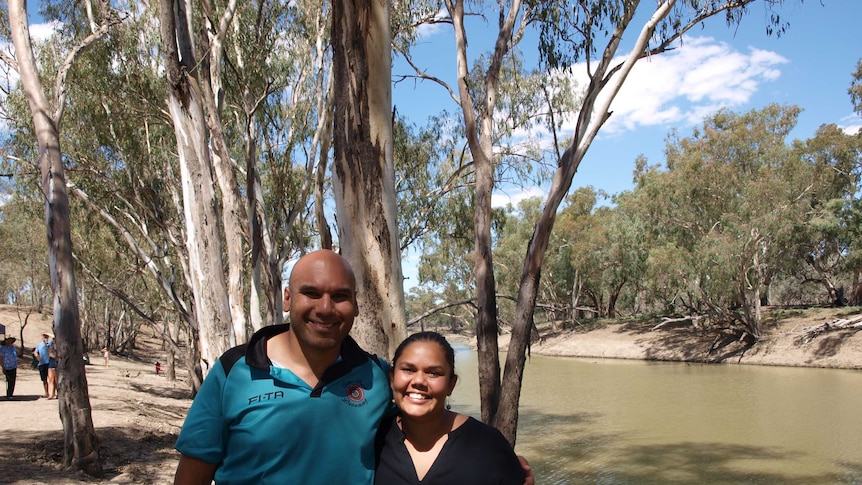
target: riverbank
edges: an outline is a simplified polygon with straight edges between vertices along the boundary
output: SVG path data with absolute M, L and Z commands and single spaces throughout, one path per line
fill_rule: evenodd
M 738 336 L 698 326 L 689 321 L 665 323 L 661 320 L 621 321 L 593 322 L 562 331 L 553 332 L 548 328 L 541 329 L 541 337 L 534 340 L 530 350 L 535 354 L 548 356 L 673 361 L 854 369 L 862 368 L 862 330 L 859 325 L 844 329 L 833 329 L 843 323 L 862 321 L 862 308 L 765 309 L 765 335 L 753 345 L 745 341 L 739 341 Z M 475 337 L 450 336 L 455 340 L 475 347 Z M 502 334 L 500 338 L 500 346 L 503 351 L 508 348 L 509 334 Z

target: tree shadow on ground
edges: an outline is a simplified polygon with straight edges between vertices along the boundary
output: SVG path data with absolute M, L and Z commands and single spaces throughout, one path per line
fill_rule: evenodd
M 859 331 L 858 329 L 850 329 L 846 330 L 842 330 L 828 335 L 820 339 L 820 341 L 814 353 L 815 358 L 822 358 L 831 357 L 837 355 L 841 347 L 845 342 Z
M 38 394 L 34 394 L 32 395 L 15 395 L 11 397 L 0 396 L 0 401 L 35 401 L 39 400 L 42 396 Z
M 88 476 L 79 471 L 63 468 L 63 453 L 62 432 L 47 436 L 39 432 L 19 432 L 5 437 L 0 443 L 0 473 L 3 483 L 105 483 L 115 481 L 122 483 L 151 484 L 165 483 L 164 476 L 153 476 L 149 470 L 160 468 L 152 465 L 164 462 L 175 464 L 177 455 L 173 447 L 176 440 L 176 434 L 156 434 L 149 431 L 131 427 L 127 428 L 100 428 L 96 430 L 99 443 L 99 450 L 103 464 L 104 477 L 98 478 Z
M 658 338 L 643 339 L 639 341 L 646 347 L 646 358 L 650 360 L 666 360 L 696 362 L 713 363 L 722 362 L 731 358 L 743 356 L 745 352 L 752 348 L 752 342 L 745 340 L 740 341 L 738 333 L 724 329 L 708 330 L 689 328 L 663 328 L 654 332 L 660 332 Z
M 153 385 L 145 383 L 131 383 L 130 386 L 133 390 L 145 393 L 153 396 L 172 399 L 191 399 L 191 393 L 189 389 L 185 387 L 166 388 L 162 386 Z

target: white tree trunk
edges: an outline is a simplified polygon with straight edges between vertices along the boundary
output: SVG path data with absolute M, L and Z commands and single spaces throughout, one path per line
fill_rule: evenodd
M 384 0 L 337 0 L 333 5 L 333 35 L 335 94 L 335 114 L 333 179 L 341 253 L 349 260 L 356 274 L 360 314 L 351 333 L 365 349 L 380 355 L 390 355 L 406 334 L 406 320 L 400 250 L 396 220 L 397 208 L 395 196 L 391 107 L 391 55 L 389 21 L 389 2 Z
M 167 103 L 172 119 L 176 136 L 183 194 L 183 206 L 186 228 L 186 246 L 189 260 L 188 269 L 195 301 L 194 311 L 198 327 L 202 371 L 205 375 L 218 357 L 230 347 L 232 329 L 232 322 L 226 281 L 224 276 L 218 207 L 210 148 L 202 94 L 188 26 L 175 20 L 188 20 L 190 16 L 185 3 L 162 0 L 160 6 L 160 25 L 169 93 Z
M 229 348 L 231 323 L 226 283 L 224 279 L 221 242 L 219 234 L 219 220 L 207 145 L 202 111 L 199 104 L 192 100 L 184 110 L 180 100 L 171 93 L 167 103 L 173 120 L 177 139 L 186 229 L 186 246 L 189 258 L 189 269 L 195 302 L 195 316 L 198 323 L 202 369 L 205 374 L 218 357 Z

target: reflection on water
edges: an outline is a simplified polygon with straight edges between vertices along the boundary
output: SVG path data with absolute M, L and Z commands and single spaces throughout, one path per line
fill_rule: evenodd
M 725 484 L 752 483 L 811 484 L 862 483 L 862 375 L 861 371 L 729 365 L 710 365 L 610 360 L 554 358 L 533 356 L 526 366 L 521 402 L 517 452 L 531 460 L 539 484 Z M 450 401 L 454 411 L 480 416 L 476 355 L 467 348 L 458 348 L 456 364 L 460 380 Z

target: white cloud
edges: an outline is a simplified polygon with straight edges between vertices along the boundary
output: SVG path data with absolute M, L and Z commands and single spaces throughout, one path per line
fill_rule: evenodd
M 708 37 L 686 38 L 686 42 L 675 50 L 639 61 L 632 70 L 610 108 L 614 113 L 603 128 L 603 133 L 616 134 L 645 126 L 677 124 L 697 124 L 705 117 L 721 108 L 733 108 L 747 103 L 763 84 L 776 79 L 782 74 L 778 67 L 789 60 L 773 52 L 749 47 L 747 52 L 736 51 L 729 45 Z
M 31 38 L 33 42 L 41 42 L 46 40 L 55 34 L 62 27 L 62 23 L 57 21 L 53 21 L 45 23 L 33 24 L 29 26 Z
M 48 39 L 53 35 L 61 28 L 62 24 L 55 21 L 54 22 L 34 24 L 29 25 L 31 40 L 37 50 L 38 45 Z M 0 70 L 0 81 L 4 86 L 8 85 L 13 86 L 17 84 L 19 77 L 18 73 L 14 69 L 4 69 Z M 7 52 L 10 56 L 14 58 L 14 48 L 11 42 L 0 42 L 0 50 Z M 5 96 L 0 101 L 5 103 Z
M 417 35 L 418 39 L 427 39 L 448 28 L 448 24 L 440 23 L 423 23 L 417 29 Z M 444 9 L 440 9 L 435 15 L 434 19 L 439 21 L 440 20 L 448 18 L 448 11 Z
M 508 203 L 515 207 L 520 201 L 534 197 L 546 198 L 547 192 L 539 187 L 531 187 L 513 192 L 495 192 L 492 196 L 491 204 L 493 208 L 505 207 Z
M 862 121 L 857 118 L 854 124 L 852 121 L 850 124 L 838 124 L 839 128 L 847 135 L 854 135 L 862 133 Z

